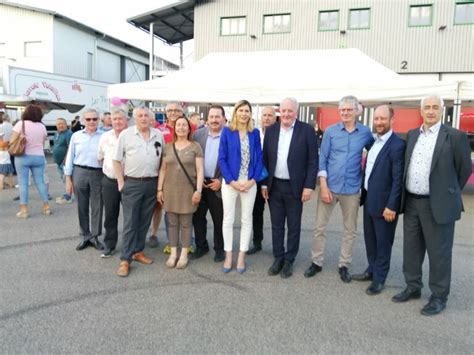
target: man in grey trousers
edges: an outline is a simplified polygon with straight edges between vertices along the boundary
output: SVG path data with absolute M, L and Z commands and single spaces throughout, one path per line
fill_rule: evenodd
M 120 134 L 113 162 L 114 170 L 117 178 L 118 188 L 122 194 L 123 214 L 124 222 L 121 261 L 116 274 L 121 277 L 128 277 L 131 261 L 136 261 L 146 265 L 151 264 L 153 260 L 144 255 L 144 251 L 146 235 L 149 227 L 156 202 L 157 188 L 157 180 L 164 143 L 163 135 L 159 130 L 150 127 L 150 110 L 146 107 L 140 106 L 132 110 L 136 125 L 126 129 Z
M 450 290 L 452 257 L 455 221 L 460 219 L 463 208 L 461 192 L 472 171 L 469 142 L 465 133 L 441 123 L 444 107 L 443 99 L 438 96 L 428 96 L 421 101 L 422 127 L 409 131 L 407 138 L 407 146 L 405 156 L 404 181 L 405 187 L 402 197 L 402 211 L 404 215 L 403 271 L 407 285 L 406 289 L 391 299 L 398 303 L 421 297 L 422 279 L 422 267 L 426 252 L 429 258 L 429 287 L 432 294 L 429 302 L 421 309 L 421 314 L 428 316 L 437 314 L 444 310 Z

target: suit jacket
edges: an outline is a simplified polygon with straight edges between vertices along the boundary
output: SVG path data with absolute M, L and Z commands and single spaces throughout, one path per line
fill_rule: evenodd
M 401 207 L 401 201 L 403 186 L 404 158 L 406 143 L 394 133 L 393 133 L 384 145 L 377 156 L 368 181 L 368 192 L 364 187 L 366 167 L 364 169 L 364 176 L 362 182 L 361 205 L 365 203 L 367 213 L 374 217 L 382 217 L 384 209 L 388 208 L 393 211 L 399 212 Z
M 442 124 L 440 128 L 434 150 L 429 180 L 430 192 L 429 198 L 434 220 L 439 224 L 444 224 L 451 223 L 459 219 L 462 211 L 464 211 L 462 200 L 461 191 L 465 185 L 472 171 L 471 154 L 470 148 L 466 134 L 458 130 Z M 404 186 L 406 186 L 406 179 L 408 168 L 412 154 L 420 132 L 419 128 L 408 131 L 406 154 L 405 152 Z M 402 209 L 404 209 L 406 198 L 406 187 L 404 191 L 402 198 Z
M 237 181 L 239 177 L 241 158 L 241 146 L 239 133 L 237 130 L 233 131 L 226 127 L 224 127 L 221 134 L 221 138 L 219 148 L 219 156 L 218 161 L 223 177 L 228 185 L 231 181 Z M 250 162 L 248 168 L 248 179 L 251 180 L 259 181 L 263 166 L 262 159 L 262 149 L 260 141 L 260 133 L 258 129 L 253 129 L 253 131 L 247 133 L 249 141 L 250 153 Z
M 209 127 L 205 126 L 195 131 L 193 138 L 197 143 L 199 143 L 202 149 L 205 159 L 206 149 L 206 145 L 210 130 Z M 215 172 L 213 177 L 211 178 L 218 179 L 222 179 L 222 174 L 219 165 L 217 161 Z
M 290 184 L 294 197 L 300 199 L 304 188 L 314 189 L 316 184 L 316 180 L 318 165 L 318 147 L 317 138 L 312 127 L 306 123 L 296 120 L 292 137 L 290 144 L 287 162 L 290 178 Z M 263 150 L 263 156 L 264 164 L 268 171 L 268 177 L 261 184 L 266 185 L 269 191 L 271 191 L 277 161 L 279 137 L 280 133 L 280 123 L 278 122 L 266 129 Z

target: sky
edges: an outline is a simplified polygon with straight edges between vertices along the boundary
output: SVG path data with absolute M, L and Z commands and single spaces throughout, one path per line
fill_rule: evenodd
M 9 2 L 17 3 L 42 9 L 50 10 L 61 14 L 74 20 L 138 47 L 147 51 L 151 51 L 151 40 L 148 34 L 128 23 L 126 19 L 173 3 L 179 0 L 68 0 L 14 0 Z M 163 43 L 159 40 L 155 38 L 155 54 L 174 63 L 179 65 L 179 45 L 171 46 Z M 193 41 L 187 41 L 184 45 L 184 53 L 185 65 L 192 63 L 193 51 Z

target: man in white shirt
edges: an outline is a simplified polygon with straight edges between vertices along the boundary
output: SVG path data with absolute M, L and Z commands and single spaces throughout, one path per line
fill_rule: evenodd
M 111 125 L 112 129 L 104 133 L 100 138 L 99 144 L 98 159 L 103 162 L 102 169 L 104 175 L 102 181 L 102 195 L 104 206 L 105 219 L 104 221 L 105 235 L 104 240 L 105 248 L 100 257 L 106 258 L 112 256 L 115 250 L 118 238 L 118 230 L 117 226 L 120 209 L 121 198 L 121 194 L 118 188 L 117 180 L 113 165 L 113 159 L 117 145 L 119 136 L 122 131 L 128 127 L 128 115 L 123 109 L 114 109 L 111 114 Z
M 437 314 L 444 310 L 450 290 L 452 255 L 455 221 L 460 219 L 463 208 L 461 190 L 465 185 L 472 171 L 470 147 L 465 133 L 440 123 L 445 106 L 440 96 L 428 96 L 421 101 L 421 114 L 424 123 L 421 127 L 408 132 L 405 158 L 404 179 L 405 189 L 402 198 L 402 212 L 404 212 L 404 229 L 403 270 L 407 286 L 405 290 L 393 297 L 391 300 L 398 303 L 421 297 L 422 279 L 422 267 L 426 252 L 429 258 L 429 287 L 432 293 L 429 303 L 424 306 L 420 313 L 428 316 Z

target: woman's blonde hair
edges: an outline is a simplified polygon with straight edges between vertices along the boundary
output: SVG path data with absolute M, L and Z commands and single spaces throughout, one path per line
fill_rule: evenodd
M 238 127 L 237 120 L 237 111 L 240 107 L 247 106 L 249 107 L 250 111 L 251 114 L 252 112 L 252 107 L 250 103 L 246 100 L 240 100 L 235 104 L 233 112 L 231 122 L 230 120 L 229 126 L 230 130 L 234 131 L 237 130 L 237 125 Z M 253 121 L 251 115 L 250 118 L 248 122 L 247 123 L 247 131 L 249 132 L 253 131 Z

